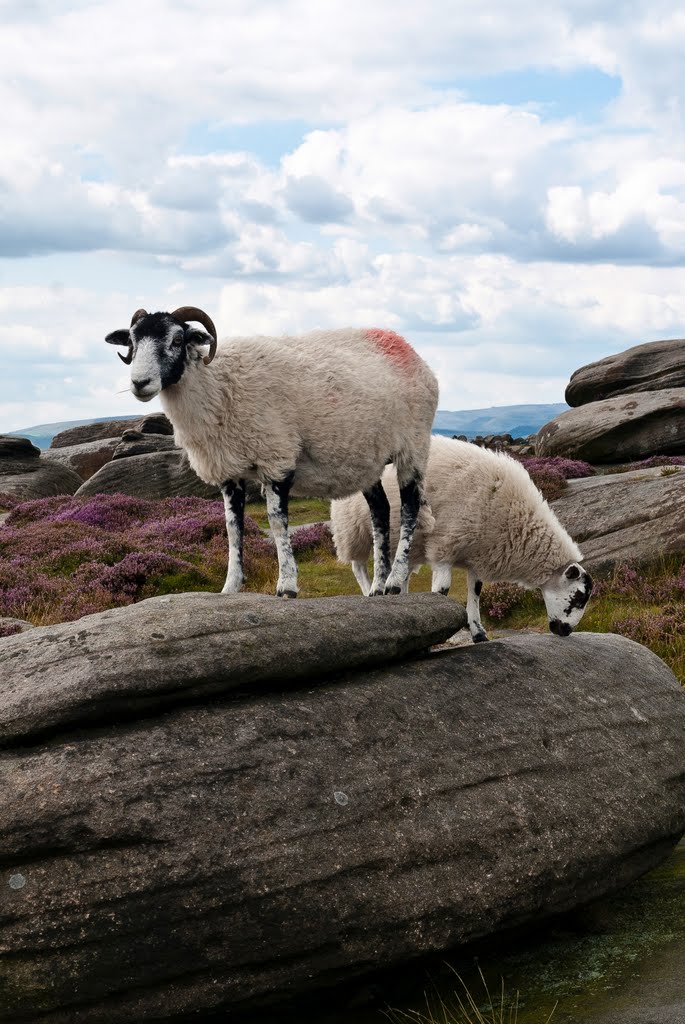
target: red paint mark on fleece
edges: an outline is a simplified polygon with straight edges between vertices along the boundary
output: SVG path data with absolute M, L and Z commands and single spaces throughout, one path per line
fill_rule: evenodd
M 380 329 L 369 329 L 365 331 L 367 338 L 372 341 L 394 362 L 404 369 L 409 369 L 417 358 L 415 351 L 404 338 L 392 331 Z

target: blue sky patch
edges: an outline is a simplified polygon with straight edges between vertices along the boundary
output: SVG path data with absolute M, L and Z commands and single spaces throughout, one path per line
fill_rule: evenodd
M 455 80 L 449 84 L 460 91 L 470 101 L 486 104 L 505 104 L 514 106 L 533 104 L 540 107 L 543 118 L 555 118 L 575 116 L 588 120 L 598 119 L 606 106 L 621 93 L 621 79 L 604 73 L 597 68 L 580 68 L 567 72 L 550 69 L 529 69 L 518 71 L 506 71 L 492 75 Z M 448 83 L 441 82 L 442 89 Z
M 282 156 L 296 149 L 301 143 L 307 133 L 327 126 L 295 119 L 280 121 L 264 121 L 242 124 L 226 124 L 206 122 L 199 122 L 191 126 L 186 133 L 181 152 L 194 155 L 202 155 L 219 152 L 245 151 L 254 154 L 268 167 L 277 167 Z

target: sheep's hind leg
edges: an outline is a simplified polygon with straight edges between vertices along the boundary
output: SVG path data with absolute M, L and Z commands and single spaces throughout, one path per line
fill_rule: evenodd
M 237 593 L 242 588 L 244 581 L 243 552 L 244 522 L 245 492 L 245 480 L 236 481 L 228 480 L 221 487 L 225 509 L 228 544 L 228 564 L 227 577 L 221 593 L 228 594 Z
M 357 561 L 352 561 L 351 566 L 353 573 L 362 592 L 363 596 L 368 596 L 371 589 L 371 581 L 369 578 L 367 565 L 365 562 Z
M 489 640 L 480 620 L 480 612 L 479 603 L 482 586 L 482 582 L 472 570 L 468 568 L 467 573 L 467 608 L 468 626 L 474 643 L 483 642 Z
M 373 540 L 374 574 L 370 588 L 367 592 L 368 596 L 378 596 L 383 594 L 386 581 L 390 571 L 390 508 L 387 496 L 379 479 L 368 491 L 363 492 L 369 507 L 372 522 Z
M 265 489 L 268 520 L 273 538 L 276 544 L 279 568 L 279 574 L 276 595 L 280 597 L 295 598 L 297 594 L 297 570 L 288 530 L 288 500 L 295 472 L 291 472 L 281 481 L 270 481 Z
M 417 474 L 400 486 L 400 500 L 401 504 L 400 519 L 400 535 L 397 549 L 391 571 L 386 581 L 385 588 L 385 594 L 400 594 L 408 580 L 410 573 L 410 567 L 409 558 L 412 540 L 416 527 L 421 506 L 425 501 L 420 478 Z
M 436 563 L 432 568 L 432 584 L 431 589 L 433 593 L 439 593 L 443 595 L 448 595 L 451 586 L 452 566 L 447 563 Z

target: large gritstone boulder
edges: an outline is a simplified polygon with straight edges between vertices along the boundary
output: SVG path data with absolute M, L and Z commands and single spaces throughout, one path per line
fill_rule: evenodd
M 594 572 L 606 573 L 619 564 L 650 564 L 667 555 L 685 552 L 685 531 L 683 527 L 685 504 L 685 467 L 657 467 L 613 475 L 605 475 L 569 481 L 562 496 L 553 503 L 555 513 L 583 551 L 585 565 Z
M 179 495 L 214 499 L 221 496 L 219 488 L 202 481 L 190 466 L 184 451 L 175 447 L 172 438 L 152 435 L 141 435 L 132 439 L 128 431 L 127 436 L 117 444 L 113 460 L 104 466 L 81 486 L 76 493 L 81 497 L 99 493 L 122 493 L 147 499 L 160 499 Z M 262 498 L 260 485 L 252 480 L 246 483 L 246 498 L 248 502 L 258 501 Z
M 594 402 L 565 412 L 541 428 L 536 438 L 536 455 L 541 456 L 561 456 L 597 463 L 623 462 L 661 454 L 677 455 L 685 452 L 685 388 L 674 388 L 655 392 L 649 392 Z
M 29 439 L 0 435 L 0 493 L 5 493 L 25 500 L 63 494 L 74 494 L 82 482 L 81 477 L 68 467 L 51 463 L 41 457 L 40 449 L 34 446 Z
M 165 451 L 179 450 L 176 445 L 173 436 L 139 431 L 141 430 L 126 430 L 117 442 L 112 455 L 112 461 L 133 456 L 155 453 Z
M 119 438 L 124 431 L 136 423 L 135 419 L 128 418 L 115 419 L 85 424 L 67 429 L 55 434 L 51 442 L 51 448 L 58 448 L 100 441 L 105 438 Z
M 451 601 L 440 601 L 432 594 L 407 595 L 396 601 L 365 601 L 350 597 L 288 601 L 254 593 L 226 596 L 204 592 L 159 597 L 53 626 L 37 628 L 25 645 L 15 642 L 11 650 L 1 648 L 5 661 L 0 682 L 0 747 L 29 731 L 36 734 L 61 725 L 116 713 L 140 711 L 251 686 L 307 679 L 334 672 L 339 668 L 382 663 L 441 642 L 466 625 L 465 609 Z M 46 676 L 57 663 L 59 667 L 59 686 L 45 687 Z
M 587 403 L 636 392 L 653 391 L 685 387 L 685 339 L 673 339 L 642 344 L 579 368 L 572 375 L 565 394 L 566 402 L 572 406 L 580 406 Z
M 99 493 L 122 493 L 147 499 L 158 499 L 180 495 L 208 498 L 216 498 L 220 496 L 219 488 L 205 483 L 192 470 L 183 451 L 175 449 L 131 456 L 110 462 L 104 466 L 78 489 L 78 496 L 87 496 Z
M 56 435 L 43 457 L 49 461 L 67 466 L 75 471 L 83 481 L 87 480 L 112 459 L 127 454 L 137 454 L 174 448 L 173 427 L 164 413 L 155 413 L 137 420 L 131 418 L 96 422 L 67 429 Z M 139 442 L 136 449 L 131 450 L 130 444 L 121 449 L 121 442 L 127 436 L 132 436 Z
M 0 834 L 4 873 L 0 901 L 0 1022 L 42 1024 L 108 1024 L 200 1018 L 215 1010 L 239 1021 L 246 1009 L 272 1004 L 324 984 L 350 979 L 580 904 L 620 887 L 663 859 L 685 828 L 685 698 L 670 671 L 650 651 L 615 635 L 527 636 L 375 667 L 359 665 L 366 647 L 376 656 L 387 634 L 396 653 L 401 630 L 426 629 L 419 647 L 464 620 L 448 599 L 435 595 L 286 602 L 197 596 L 162 615 L 142 607 L 139 629 L 129 608 L 110 614 L 107 643 L 97 643 L 103 616 L 0 640 L 5 751 L 1 753 Z M 250 644 L 258 667 L 236 686 L 237 637 Z M 337 668 L 351 655 L 357 667 L 342 674 L 325 667 L 320 631 L 338 647 Z M 186 705 L 170 705 L 190 679 Z M 277 642 L 280 668 L 265 649 Z M 304 629 L 308 608 L 318 616 Z M 188 669 L 194 643 L 196 670 Z
M 42 453 L 43 460 L 56 464 L 66 466 L 76 472 L 84 482 L 111 460 L 120 441 L 118 437 L 114 437 L 62 447 L 49 448 Z

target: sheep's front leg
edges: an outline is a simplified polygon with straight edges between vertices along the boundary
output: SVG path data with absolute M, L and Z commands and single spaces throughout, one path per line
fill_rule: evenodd
M 480 620 L 480 614 L 479 601 L 482 588 L 482 582 L 472 570 L 468 568 L 467 573 L 467 608 L 468 626 L 474 643 L 485 642 L 488 638 Z
M 244 581 L 243 550 L 245 494 L 245 480 L 236 481 L 228 480 L 221 487 L 225 509 L 228 544 L 228 568 L 227 577 L 221 593 L 226 594 L 236 593 L 242 588 Z
M 280 597 L 296 598 L 297 594 L 297 569 L 288 532 L 288 502 L 294 476 L 294 470 L 281 481 L 270 481 L 265 489 L 268 519 L 272 535 L 276 545 L 279 567 L 279 574 L 276 595 Z
M 397 549 L 391 571 L 385 585 L 385 594 L 397 594 L 401 592 L 408 581 L 410 571 L 409 558 L 412 540 L 418 520 L 421 504 L 424 499 L 419 479 L 415 477 L 400 486 L 400 499 L 401 503 L 400 520 L 400 535 Z
M 373 538 L 374 574 L 370 587 L 367 591 L 367 596 L 378 596 L 383 594 L 386 581 L 390 571 L 390 508 L 388 499 L 380 481 L 367 491 L 363 492 L 371 514 Z

